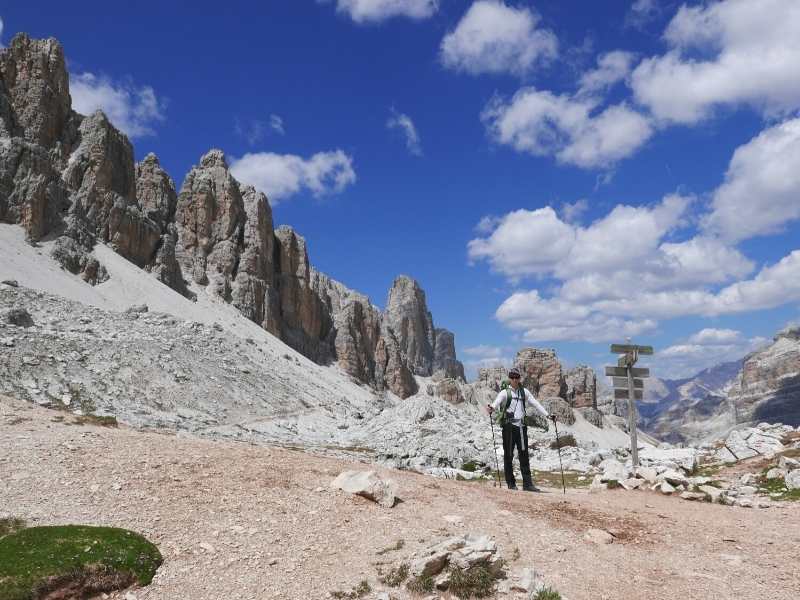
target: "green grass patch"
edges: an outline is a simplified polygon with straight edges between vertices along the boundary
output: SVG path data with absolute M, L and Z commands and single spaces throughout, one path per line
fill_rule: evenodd
M 757 480 L 758 491 L 762 494 L 768 494 L 772 500 L 787 501 L 800 501 L 800 489 L 789 490 L 783 478 L 767 479 L 765 475 L 766 469 Z
M 424 594 L 433 592 L 434 588 L 434 581 L 431 575 L 415 577 L 406 585 L 406 589 L 413 594 Z
M 723 468 L 724 464 L 709 464 L 707 465 L 699 465 L 694 468 L 691 474 L 692 476 L 696 476 L 713 477 L 718 474 L 721 469 Z
M 533 600 L 561 600 L 561 596 L 559 592 L 556 591 L 549 587 L 545 587 L 538 591 L 534 597 L 533 595 Z
M 403 563 L 398 566 L 393 568 L 384 576 L 379 579 L 380 582 L 391 587 L 398 587 L 407 580 L 409 573 L 409 568 L 407 563 Z
M 68 592 L 63 597 L 82 597 L 123 588 L 135 583 L 148 586 L 163 560 L 156 546 L 138 534 L 119 528 L 67 525 L 25 528 L 0 538 L 0 600 L 31 600 L 57 590 Z
M 26 522 L 22 519 L 11 517 L 0 519 L 0 538 L 20 530 L 26 527 Z
M 461 466 L 461 470 L 467 471 L 470 472 L 475 472 L 478 470 L 479 466 L 477 462 L 473 461 L 466 461 L 468 462 L 464 462 Z
M 331 597 L 341 600 L 353 600 L 364 597 L 372 591 L 372 589 L 367 580 L 362 580 L 359 584 L 353 587 L 349 592 L 335 591 L 331 592 Z
M 547 487 L 562 488 L 562 481 L 560 471 L 551 472 L 537 471 L 534 474 L 534 480 L 537 485 L 542 485 Z M 567 488 L 577 488 L 588 487 L 591 483 L 591 477 L 587 476 L 583 473 L 571 471 L 564 471 L 564 483 Z M 584 477 L 584 480 L 579 480 L 579 477 Z

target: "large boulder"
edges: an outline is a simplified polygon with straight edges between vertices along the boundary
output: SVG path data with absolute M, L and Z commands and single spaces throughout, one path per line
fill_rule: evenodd
M 346 492 L 364 497 L 387 508 L 393 507 L 396 499 L 397 485 L 391 480 L 383 480 L 373 471 L 366 471 L 362 472 L 349 470 L 341 473 L 331 482 L 330 486 L 335 489 L 339 489 Z
M 548 414 L 555 415 L 558 421 L 567 425 L 571 425 L 575 423 L 576 419 L 573 411 L 571 407 L 564 399 L 557 397 L 549 397 L 543 399 L 541 402 L 544 407 L 548 412 Z

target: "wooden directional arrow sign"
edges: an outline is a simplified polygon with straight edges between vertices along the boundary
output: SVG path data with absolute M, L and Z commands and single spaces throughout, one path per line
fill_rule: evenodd
M 629 353 L 638 352 L 638 354 L 647 355 L 653 355 L 653 346 L 643 346 L 627 344 L 611 344 L 611 352 L 617 354 Z
M 612 379 L 614 388 L 623 389 L 629 389 L 628 381 L 627 377 L 613 377 Z M 633 379 L 634 389 L 644 389 L 643 379 Z
M 605 366 L 605 375 L 612 377 L 627 377 L 627 368 Z M 632 377 L 643 378 L 649 377 L 649 368 L 637 368 L 635 367 L 631 369 Z
M 628 389 L 614 389 L 614 395 L 615 399 L 629 399 L 629 393 Z M 636 389 L 634 392 L 634 398 L 637 400 L 643 400 L 643 390 Z

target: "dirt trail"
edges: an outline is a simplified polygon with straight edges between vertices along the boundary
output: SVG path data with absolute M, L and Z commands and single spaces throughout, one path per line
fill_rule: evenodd
M 520 552 L 512 567 L 533 566 L 569 600 L 744 599 L 796 600 L 800 595 L 800 575 L 796 569 L 800 538 L 800 505 L 758 510 L 688 502 L 651 493 L 615 491 L 591 494 L 579 489 L 535 495 L 498 489 L 486 484 L 441 480 L 406 472 L 377 470 L 399 482 L 403 502 L 389 511 L 360 498 L 329 491 L 328 484 L 341 470 L 361 465 L 294 451 L 129 430 L 72 425 L 53 421 L 59 414 L 0 397 L 0 512 L 27 519 L 30 524 L 79 523 L 121 526 L 139 531 L 158 544 L 166 559 L 152 587 L 134 591 L 138 599 L 325 598 L 331 590 L 348 590 L 364 578 L 376 583 L 376 563 L 400 559 L 443 535 L 471 531 L 492 534 L 508 558 Z M 599 546 L 582 539 L 590 527 L 604 528 L 617 537 L 614 544 Z M 406 541 L 404 549 L 380 555 L 376 552 L 400 540 Z M 444 515 L 460 515 L 463 525 L 448 523 Z

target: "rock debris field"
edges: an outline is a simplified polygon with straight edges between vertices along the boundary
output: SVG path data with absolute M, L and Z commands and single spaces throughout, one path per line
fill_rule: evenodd
M 411 598 L 405 588 L 388 588 L 379 582 L 379 572 L 402 560 L 412 562 L 440 540 L 468 534 L 488 537 L 506 561 L 509 574 L 533 570 L 568 599 L 795 599 L 800 596 L 800 577 L 795 564 L 800 542 L 800 507 L 791 502 L 763 510 L 679 501 L 656 493 L 568 490 L 565 496 L 552 489 L 537 495 L 494 488 L 490 483 L 443 480 L 408 472 L 377 469 L 378 476 L 395 481 L 399 502 L 391 509 L 329 486 L 341 471 L 368 467 L 339 459 L 239 442 L 206 440 L 180 433 L 166 434 L 74 424 L 75 416 L 2 396 L 0 402 L 0 511 L 26 520 L 29 525 L 78 523 L 119 526 L 140 532 L 157 544 L 166 559 L 151 586 L 113 594 L 112 598 L 162 599 L 275 598 L 326 598 L 350 590 L 366 579 L 372 590 L 365 598 Z M 506 583 L 502 597 L 530 597 Z

